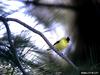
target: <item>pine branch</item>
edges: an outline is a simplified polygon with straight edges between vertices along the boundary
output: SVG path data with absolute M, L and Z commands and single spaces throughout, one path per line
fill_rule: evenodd
M 0 43 L 1 46 L 6 46 L 4 47 L 11 48 L 9 46 L 1 42 Z
M 10 45 L 10 49 L 13 54 L 13 55 L 11 56 L 15 58 L 11 60 L 15 63 L 15 65 L 19 67 L 19 68 L 23 73 L 23 75 L 27 75 L 27 74 L 24 70 L 22 66 L 20 60 L 19 62 L 19 57 L 18 56 L 15 48 L 14 47 L 13 42 L 12 44 L 11 32 L 9 28 L 9 26 L 7 22 L 7 19 L 1 16 L 0 17 L 0 22 L 1 20 L 4 24 L 7 31 L 8 39 Z

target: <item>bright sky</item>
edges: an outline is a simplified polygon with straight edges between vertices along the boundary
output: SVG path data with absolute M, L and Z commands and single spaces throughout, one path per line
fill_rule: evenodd
M 61 23 L 57 23 L 56 22 L 52 23 L 51 29 L 53 30 L 46 32 L 45 33 L 46 30 L 44 26 L 45 25 L 40 24 L 35 27 L 36 30 L 37 28 L 37 30 L 42 32 L 47 38 L 51 43 L 52 44 L 54 44 L 56 41 L 65 36 L 65 34 L 66 34 L 64 30 L 65 30 L 62 24 Z M 25 8 L 22 9 L 15 13 L 11 15 L 10 15 L 6 17 L 16 18 L 22 21 L 23 22 L 24 22 L 30 26 L 34 28 L 34 27 L 38 22 L 37 20 L 36 22 L 36 17 L 32 16 L 34 17 L 32 17 L 23 13 L 25 10 Z M 35 40 L 35 44 L 37 47 L 42 48 L 43 46 L 43 49 L 47 49 L 48 47 L 48 46 L 42 38 L 38 35 L 32 32 L 29 32 L 29 36 L 32 36 L 31 41 L 33 41 L 34 42 Z M 26 28 L 22 26 L 15 22 L 9 22 L 10 26 L 11 32 L 15 34 L 20 34 L 22 30 L 28 30 Z M 5 12 L 9 12 L 11 10 L 16 10 L 21 7 L 25 5 L 24 4 L 20 2 L 16 1 L 16 3 L 12 1 L 7 2 L 6 0 L 5 4 L 9 4 L 11 6 L 6 7 L 9 9 L 7 10 L 8 9 L 3 9 L 7 11 Z M 5 32 L 5 30 L 0 30 L 0 34 Z M 31 60 L 32 57 L 30 57 L 32 55 L 29 55 L 29 56 Z

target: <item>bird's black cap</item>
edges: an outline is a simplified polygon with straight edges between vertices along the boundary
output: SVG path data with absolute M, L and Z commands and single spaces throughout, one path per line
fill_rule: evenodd
M 68 36 L 66 39 L 69 43 L 70 39 Z

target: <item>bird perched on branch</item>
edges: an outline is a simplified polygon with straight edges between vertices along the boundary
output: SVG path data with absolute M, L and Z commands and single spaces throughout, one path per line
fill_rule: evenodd
M 68 44 L 70 40 L 70 39 L 71 38 L 67 37 L 68 38 L 64 37 L 62 38 L 58 41 L 56 43 L 55 42 L 53 46 L 59 51 L 61 51 L 66 48 L 67 48 Z M 46 49 L 49 50 L 51 49 Z

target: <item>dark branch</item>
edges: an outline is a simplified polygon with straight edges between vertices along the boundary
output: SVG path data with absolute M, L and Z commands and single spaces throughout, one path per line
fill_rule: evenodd
M 0 15 L 0 19 L 4 24 L 6 28 L 7 32 L 7 37 L 10 45 L 12 48 L 13 45 L 11 39 L 12 41 L 11 37 L 11 33 L 9 27 L 5 18 L 1 16 Z
M 56 8 L 68 9 L 73 10 L 75 11 L 79 9 L 77 8 L 79 7 L 70 5 L 60 4 L 51 4 L 41 3 L 34 1 L 30 2 L 32 1 L 24 1 L 24 3 L 28 4 L 32 4 L 36 6 L 51 7 Z

